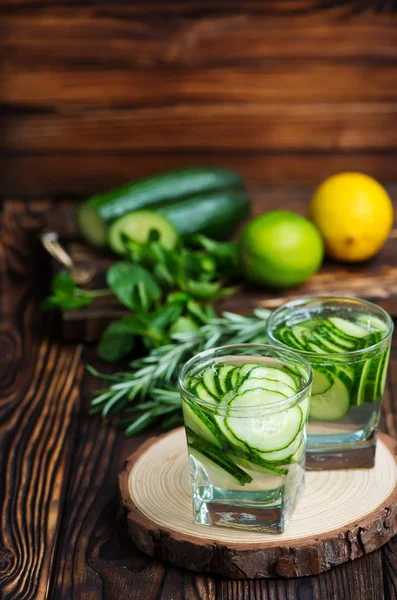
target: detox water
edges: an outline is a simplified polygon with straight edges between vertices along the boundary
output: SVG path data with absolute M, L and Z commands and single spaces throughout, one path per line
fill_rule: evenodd
M 381 402 L 384 393 L 393 325 L 389 315 L 379 307 L 361 300 L 330 298 L 320 298 L 291 302 L 274 312 L 268 324 L 269 335 L 282 345 L 292 348 L 307 358 L 313 367 L 313 381 L 308 430 L 307 461 L 309 468 L 327 468 L 370 467 L 374 465 L 376 444 Z
M 272 347 L 244 345 L 227 347 L 199 355 L 188 368 L 181 382 L 182 402 L 188 447 L 194 518 L 197 523 L 209 525 L 220 525 L 275 532 L 284 531 L 301 492 L 304 480 L 306 434 L 311 376 L 309 366 L 293 360 L 292 355 L 266 349 Z M 255 354 L 241 354 L 250 351 Z

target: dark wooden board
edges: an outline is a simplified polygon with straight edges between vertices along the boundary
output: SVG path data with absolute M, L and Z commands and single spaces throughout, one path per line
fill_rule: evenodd
M 340 170 L 361 170 L 388 182 L 394 179 L 397 154 L 396 103 L 397 16 L 394 2 L 288 0 L 283 2 L 210 0 L 177 1 L 57 0 L 5 0 L 0 4 L 1 132 L 0 193 L 26 195 L 91 193 L 163 169 L 205 162 L 239 168 L 252 184 L 313 182 Z
M 365 298 L 382 306 L 393 316 L 397 316 L 397 230 L 396 225 L 381 252 L 372 260 L 360 265 L 343 265 L 327 260 L 320 271 L 306 283 L 294 289 L 280 290 L 264 290 L 248 285 L 236 295 L 226 299 L 218 304 L 219 311 L 226 310 L 241 313 L 250 313 L 256 306 L 272 309 L 289 300 L 301 297 L 324 295 L 339 295 Z M 47 213 L 44 226 L 62 233 L 68 249 L 75 262 L 84 265 L 95 265 L 98 274 L 89 286 L 100 288 L 104 287 L 106 270 L 111 264 L 115 257 L 108 253 L 102 253 L 94 250 L 78 240 L 73 218 L 75 207 L 72 203 L 65 203 Z M 77 311 L 64 311 L 61 316 L 61 326 L 64 339 L 75 340 L 94 341 L 98 340 L 105 327 L 114 319 L 126 313 L 123 307 L 111 297 L 97 298 L 93 305 Z M 309 188 L 267 188 L 251 191 L 254 216 L 270 209 L 283 207 L 305 214 L 307 210 L 307 203 L 313 190 Z M 393 198 L 397 197 L 397 188 L 393 186 L 388 189 Z M 60 268 L 55 261 L 51 261 L 53 274 Z
M 394 439 L 380 433 L 375 466 L 370 470 L 356 469 L 351 480 L 351 471 L 347 470 L 306 473 L 306 487 L 301 503 L 306 505 L 304 514 L 300 515 L 299 503 L 283 536 L 217 527 L 208 527 L 192 524 L 192 508 L 186 493 L 188 460 L 185 431 L 181 428 L 147 440 L 128 459 L 119 479 L 121 499 L 130 536 L 144 553 L 199 572 L 213 572 L 239 579 L 265 578 L 279 576 L 288 578 L 318 574 L 336 566 L 370 553 L 387 543 L 397 532 L 397 488 L 396 475 L 397 447 Z M 334 503 L 334 488 L 344 499 L 343 506 Z M 357 505 L 362 511 L 363 516 L 357 515 Z M 338 524 L 334 520 L 337 514 Z
M 152 600 L 284 600 L 391 600 L 397 597 L 397 568 L 396 537 L 380 550 L 317 576 L 300 578 L 289 581 L 275 579 L 240 581 L 214 576 L 199 575 L 149 558 L 138 551 L 126 533 L 124 522 L 117 517 L 119 504 L 117 476 L 127 458 L 147 436 L 126 440 L 113 422 L 87 416 L 88 401 L 98 383 L 86 373 L 80 386 L 81 373 L 67 367 L 66 357 L 77 351 L 74 346 L 61 346 L 54 339 L 58 332 L 50 323 L 44 324 L 37 311 L 34 291 L 41 292 L 37 282 L 47 268 L 34 236 L 26 235 L 26 230 L 38 227 L 57 204 L 43 202 L 28 206 L 17 202 L 6 203 L 1 240 L 1 306 L 2 356 L 0 413 L 2 459 L 1 484 L 2 519 L 0 557 L 0 596 L 5 600 L 16 600 L 22 597 L 31 600 L 65 600 L 89 598 L 93 600 Z M 397 346 L 394 342 L 391 359 L 391 366 L 381 428 L 393 437 L 397 437 Z M 93 349 L 85 346 L 82 362 L 101 367 Z M 47 428 L 54 427 L 61 453 L 50 451 Z M 37 420 L 24 420 L 23 416 L 33 399 Z M 33 503 L 42 484 L 50 495 L 45 502 Z M 37 462 L 40 466 L 32 480 L 29 468 Z M 47 342 L 51 347 L 51 361 L 42 349 Z M 73 392 L 61 396 L 61 387 L 67 392 L 73 380 Z

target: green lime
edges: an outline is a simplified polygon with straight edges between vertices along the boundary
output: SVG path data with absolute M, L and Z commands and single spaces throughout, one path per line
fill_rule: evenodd
M 266 212 L 249 222 L 242 233 L 239 241 L 240 255 L 244 273 L 247 278 L 259 284 L 275 287 L 286 287 L 298 285 L 306 280 L 318 270 L 322 262 L 323 256 L 323 243 L 319 232 L 312 223 L 300 215 L 287 211 L 279 211 Z

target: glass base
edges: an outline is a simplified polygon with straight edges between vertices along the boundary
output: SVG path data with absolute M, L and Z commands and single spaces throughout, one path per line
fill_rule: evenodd
M 288 493 L 288 484 L 274 489 L 254 491 L 241 491 L 219 488 L 210 485 L 195 487 L 193 493 L 193 503 L 194 521 L 199 524 L 223 526 L 272 533 L 282 533 L 287 526 L 297 503 L 303 491 L 304 485 L 304 472 L 301 468 L 301 473 L 298 481 L 295 479 L 292 493 Z
M 374 468 L 375 462 L 377 435 L 377 431 L 375 429 L 368 438 L 357 441 L 352 441 L 340 440 L 323 438 L 322 443 L 318 436 L 312 436 L 317 439 L 311 439 L 308 435 L 308 445 L 306 449 L 306 470 L 331 470 L 351 468 Z

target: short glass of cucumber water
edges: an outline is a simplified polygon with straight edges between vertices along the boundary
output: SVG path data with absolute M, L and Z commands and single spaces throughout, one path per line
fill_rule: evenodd
M 195 356 L 184 365 L 179 380 L 189 457 L 194 519 L 199 524 L 235 527 L 279 534 L 285 530 L 304 485 L 306 433 L 312 377 L 310 364 L 294 352 L 263 344 L 242 344 L 221 347 L 205 351 Z
M 313 369 L 313 383 L 309 419 L 306 464 L 309 469 L 368 468 L 374 467 L 380 409 L 385 386 L 393 327 L 393 321 L 386 311 L 374 304 L 360 299 L 337 297 L 316 297 L 289 302 L 272 313 L 267 324 L 268 338 L 279 347 L 292 349 L 310 362 Z

